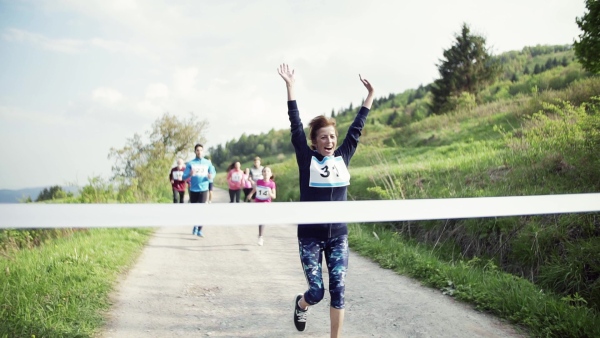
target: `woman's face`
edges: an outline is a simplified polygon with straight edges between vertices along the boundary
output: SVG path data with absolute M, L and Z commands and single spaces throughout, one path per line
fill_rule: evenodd
M 337 144 L 337 140 L 336 131 L 334 126 L 329 126 L 321 128 L 317 131 L 316 136 L 316 140 L 313 140 L 313 144 L 316 148 L 317 152 L 323 156 L 333 156 Z
M 271 169 L 269 167 L 265 167 L 262 172 L 264 178 L 269 180 L 272 175 Z
M 235 162 L 234 166 L 236 170 L 240 170 L 240 166 L 241 166 L 240 162 Z

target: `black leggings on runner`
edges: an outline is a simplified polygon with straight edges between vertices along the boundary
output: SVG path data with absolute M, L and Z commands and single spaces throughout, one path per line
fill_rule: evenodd
M 173 190 L 173 203 L 184 203 L 184 200 L 185 190 L 183 191 L 178 191 L 174 189 Z
M 206 203 L 208 200 L 208 191 L 204 191 L 198 192 L 190 191 L 190 203 Z
M 190 203 L 206 203 L 208 200 L 208 195 L 209 191 L 205 191 L 197 192 L 191 191 L 189 192 L 190 196 Z M 202 226 L 198 225 L 198 230 L 200 231 L 202 230 Z
M 240 202 L 240 196 L 241 190 L 239 189 L 235 190 L 229 189 L 230 203 L 238 203 Z
M 244 196 L 244 201 L 247 201 L 247 199 L 249 195 L 252 190 L 252 188 L 243 188 Z

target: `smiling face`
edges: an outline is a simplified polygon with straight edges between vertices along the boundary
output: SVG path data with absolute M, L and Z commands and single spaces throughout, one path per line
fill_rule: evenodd
M 337 139 L 336 130 L 334 126 L 327 126 L 319 129 L 316 133 L 316 139 L 312 140 L 313 145 L 316 149 L 317 152 L 323 156 L 332 156 L 336 148 L 337 143 Z

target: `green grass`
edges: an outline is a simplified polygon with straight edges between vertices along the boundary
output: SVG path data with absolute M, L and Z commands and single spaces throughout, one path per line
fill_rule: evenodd
M 15 251 L 0 259 L 0 286 L 1 290 L 0 313 L 0 337 L 90 337 L 100 328 L 104 320 L 103 315 L 110 305 L 108 296 L 112 289 L 119 274 L 125 271 L 133 262 L 147 241 L 153 230 L 147 229 L 96 229 L 75 232 L 71 236 L 52 240 L 34 249 Z
M 402 240 L 397 232 L 391 230 L 386 225 L 374 224 L 351 224 L 349 228 L 349 240 L 351 247 L 362 255 L 370 258 L 383 267 L 421 280 L 424 284 L 440 290 L 444 294 L 475 305 L 477 309 L 489 312 L 527 329 L 530 335 L 536 337 L 600 337 L 600 314 L 582 305 L 582 299 L 575 297 L 562 297 L 540 288 L 526 279 L 503 272 L 490 260 L 472 259 L 468 261 L 448 261 L 440 258 L 430 246 L 411 241 Z

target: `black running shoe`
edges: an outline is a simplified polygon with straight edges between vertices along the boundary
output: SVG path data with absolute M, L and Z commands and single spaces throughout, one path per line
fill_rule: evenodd
M 303 294 L 299 294 L 295 297 L 294 304 L 294 324 L 297 330 L 300 331 L 304 331 L 306 327 L 307 314 L 308 310 L 304 310 L 300 308 L 298 304 L 300 299 L 303 297 Z

